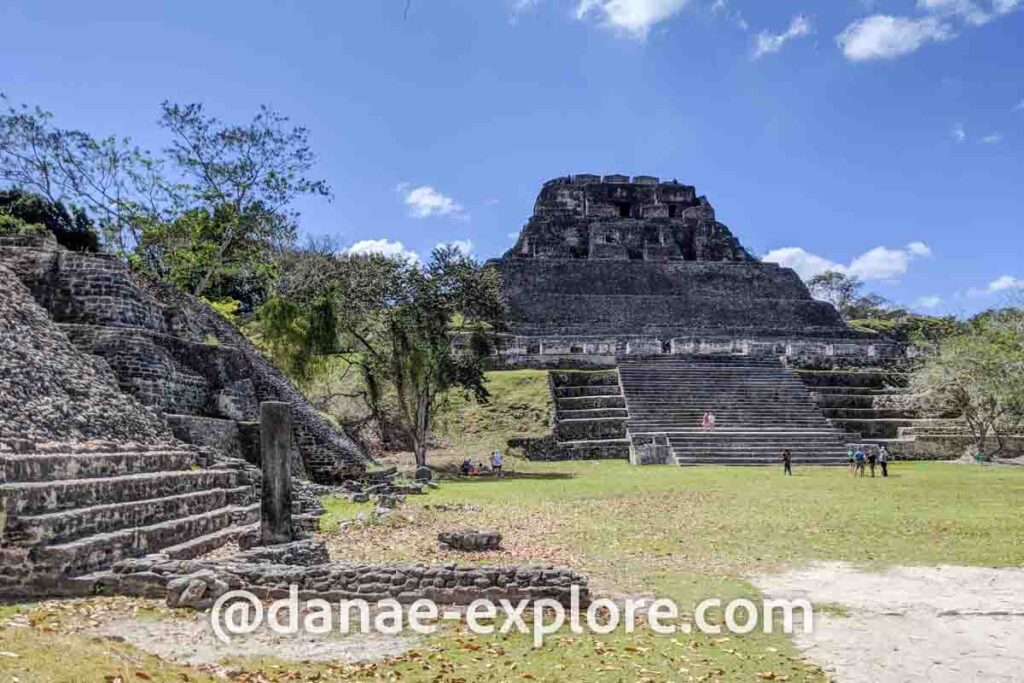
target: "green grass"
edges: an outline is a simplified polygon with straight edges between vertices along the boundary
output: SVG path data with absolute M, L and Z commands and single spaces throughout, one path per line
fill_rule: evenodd
M 528 370 L 487 372 L 487 386 L 492 398 L 486 403 L 480 404 L 457 393 L 451 394 L 448 409 L 439 419 L 435 432 L 450 445 L 444 451 L 453 451 L 477 457 L 496 449 L 505 450 L 508 438 L 516 436 L 542 436 L 550 433 L 552 404 L 546 371 Z
M 851 478 L 844 468 L 797 468 L 794 478 L 783 477 L 779 468 L 669 467 L 636 468 L 622 462 L 517 464 L 529 478 L 479 479 L 448 482 L 392 515 L 392 522 L 336 532 L 339 522 L 369 508 L 340 498 L 327 499 L 324 529 L 338 559 L 413 560 L 440 562 L 432 536 L 437 529 L 469 524 L 490 527 L 505 533 L 507 552 L 489 561 L 524 562 L 566 557 L 600 590 L 617 594 L 649 594 L 673 598 L 685 611 L 704 598 L 758 597 L 749 577 L 814 560 L 841 560 L 868 565 L 946 564 L 1020 566 L 1024 561 L 1024 469 L 929 463 L 894 463 L 889 479 Z M 558 634 L 537 650 L 526 635 L 472 637 L 453 626 L 415 646 L 415 650 L 394 661 L 360 666 L 285 663 L 269 659 L 232 661 L 231 669 L 262 673 L 266 680 L 375 680 L 397 676 L 407 681 L 538 680 L 564 681 L 763 680 L 824 680 L 783 635 L 711 636 L 656 636 L 645 630 L 601 636 Z M 31 629 L 0 629 L 1 650 L 16 653 L 18 658 L 0 657 L 0 681 L 6 673 L 27 680 L 92 680 L 89 676 L 123 675 L 126 682 L 142 669 L 154 680 L 209 680 L 203 671 L 158 662 L 122 643 L 101 642 L 84 635 L 53 633 Z M 846 613 L 842 605 L 820 604 L 816 609 L 836 617 Z M 422 509 L 417 503 L 463 504 L 444 511 Z M 70 671 L 86 672 L 85 678 L 68 677 Z M 36 677 L 25 672 L 38 664 Z

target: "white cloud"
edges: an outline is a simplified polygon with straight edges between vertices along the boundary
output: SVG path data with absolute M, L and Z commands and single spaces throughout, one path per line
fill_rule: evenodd
M 418 254 L 405 248 L 402 242 L 385 239 L 371 239 L 358 241 L 346 249 L 344 253 L 348 255 L 358 256 L 379 255 L 394 258 L 399 258 L 415 264 L 421 262 Z
M 520 233 L 519 231 L 513 231 L 515 232 L 510 232 L 506 234 L 507 238 L 511 240 L 518 240 Z
M 964 142 L 967 138 L 967 133 L 966 126 L 962 123 L 958 123 L 954 125 L 952 131 L 952 135 L 954 139 L 958 142 Z
M 813 27 L 809 19 L 802 15 L 797 15 L 792 20 L 786 31 L 776 34 L 766 31 L 762 31 L 757 35 L 754 56 L 757 59 L 767 54 L 779 52 L 786 43 L 796 38 L 807 35 L 813 32 Z
M 776 263 L 782 266 L 795 270 L 802 279 L 806 280 L 820 273 L 832 270 L 840 270 L 844 268 L 839 264 L 809 252 L 799 247 L 783 247 L 769 252 L 763 256 L 762 261 Z
M 954 36 L 953 28 L 950 24 L 936 17 L 910 18 L 885 15 L 872 15 L 854 22 L 847 26 L 836 38 L 837 42 L 848 60 L 858 62 L 882 59 L 893 59 L 913 52 L 930 42 L 948 40 Z
M 930 296 L 923 296 L 918 298 L 914 303 L 915 307 L 926 309 L 933 309 L 937 308 L 942 304 L 943 300 L 941 297 L 932 295 Z
M 847 266 L 809 252 L 799 247 L 788 247 L 772 250 L 763 257 L 764 261 L 777 263 L 785 267 L 792 268 L 804 280 L 826 271 L 836 271 L 865 280 L 890 280 L 905 274 L 914 259 L 931 255 L 931 247 L 920 241 L 914 241 L 902 249 L 893 249 L 882 246 L 875 247 L 856 257 Z
M 532 11 L 540 4 L 541 0 L 515 0 L 511 3 L 509 21 L 513 24 L 517 23 L 520 16 Z
M 917 0 L 916 6 L 923 16 L 909 17 L 874 14 L 851 23 L 837 36 L 837 41 L 845 56 L 852 61 L 867 61 L 881 59 L 891 59 L 914 52 L 928 43 L 954 39 L 957 25 L 980 26 L 1012 12 L 1024 5 L 1024 0 Z
M 454 247 L 465 256 L 470 256 L 474 246 L 472 241 L 469 239 L 456 239 L 458 240 L 443 241 L 436 244 L 435 249 L 447 247 Z
M 409 215 L 415 218 L 426 218 L 436 216 L 449 216 L 461 218 L 469 218 L 464 212 L 463 206 L 452 198 L 441 193 L 431 186 L 427 185 L 413 187 L 408 183 L 402 183 L 397 186 L 397 191 L 403 195 L 403 201 L 409 208 Z
M 1002 141 L 1002 134 L 994 133 L 989 135 L 982 138 L 981 141 L 984 144 L 990 144 L 988 145 L 996 144 Z
M 912 255 L 926 257 L 933 255 L 931 249 L 928 245 L 921 241 L 915 241 L 907 244 L 907 249 Z
M 987 3 L 974 0 L 918 0 L 917 5 L 919 9 L 935 14 L 957 16 L 973 26 L 980 26 L 1011 12 L 1021 6 L 1022 0 L 991 0 Z
M 602 23 L 626 35 L 641 40 L 645 39 L 653 26 L 666 20 L 679 13 L 689 4 L 689 0 L 578 0 L 575 12 L 577 20 L 583 20 L 593 14 L 598 15 Z
M 1024 279 L 1018 278 L 1008 275 L 1003 275 L 989 282 L 984 288 L 972 287 L 967 290 L 966 295 L 972 298 L 978 298 L 989 297 L 998 294 L 1024 289 Z
M 1024 279 L 1017 278 L 1007 275 L 1003 275 L 988 284 L 987 290 L 993 293 L 1015 289 L 1024 288 Z

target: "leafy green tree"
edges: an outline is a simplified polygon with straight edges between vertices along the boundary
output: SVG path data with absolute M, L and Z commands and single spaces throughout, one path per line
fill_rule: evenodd
M 107 245 L 126 256 L 136 245 L 144 227 L 172 215 L 176 196 L 175 187 L 164 175 L 162 162 L 132 144 L 130 140 L 116 137 L 96 138 L 83 131 L 58 127 L 54 124 L 52 114 L 41 109 L 12 105 L 0 94 L 0 181 L 11 188 L 40 196 L 55 206 L 63 202 L 82 210 L 96 221 Z
M 927 358 L 913 376 L 913 385 L 916 391 L 937 398 L 947 408 L 961 414 L 973 439 L 974 453 L 984 453 L 988 439 L 995 438 L 998 444 L 997 453 L 1004 448 L 1004 436 L 1019 428 L 1024 420 L 1024 312 L 1019 309 L 985 312 L 967 322 L 962 331 L 942 341 L 937 353 Z
M 179 250 L 182 236 L 192 236 L 193 242 L 186 257 L 188 289 L 196 296 L 204 295 L 218 276 L 223 276 L 240 263 L 266 257 L 270 248 L 291 242 L 295 238 L 297 214 L 291 204 L 301 195 L 331 196 L 326 181 L 307 177 L 316 159 L 308 143 L 308 129 L 289 125 L 288 118 L 263 106 L 249 123 L 242 125 L 228 124 L 205 114 L 201 104 L 181 105 L 164 101 L 160 124 L 173 135 L 166 154 L 173 167 L 185 178 L 180 190 L 187 205 L 206 212 L 182 217 L 186 224 L 146 241 L 153 246 L 166 234 Z M 166 249 L 156 252 L 163 257 L 170 256 L 171 250 Z
M 493 334 L 501 328 L 504 314 L 497 273 L 450 246 L 435 250 L 425 267 L 406 260 L 372 256 L 342 256 L 323 250 L 311 250 L 287 264 L 283 275 L 281 298 L 288 303 L 272 302 L 273 309 L 260 333 L 269 345 L 284 341 L 286 353 L 301 357 L 334 344 L 334 351 L 359 370 L 364 389 L 361 396 L 380 425 L 391 420 L 412 444 L 418 468 L 425 467 L 431 431 L 450 391 L 460 391 L 480 402 L 488 399 L 484 368 L 493 347 Z M 271 304 L 261 309 L 261 318 Z

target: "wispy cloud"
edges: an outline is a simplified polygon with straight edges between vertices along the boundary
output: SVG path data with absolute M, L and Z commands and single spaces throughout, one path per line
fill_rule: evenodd
M 785 44 L 796 38 L 808 35 L 813 32 L 813 26 L 810 20 L 803 15 L 797 15 L 792 19 L 788 28 L 783 33 L 772 33 L 768 31 L 762 31 L 757 35 L 753 58 L 758 59 L 765 55 L 779 52 Z
M 965 124 L 961 123 L 956 123 L 953 127 L 951 133 L 954 139 L 958 142 L 962 142 L 966 141 L 967 137 L 967 130 Z
M 430 185 L 414 186 L 408 183 L 400 183 L 396 189 L 403 197 L 403 201 L 409 208 L 409 215 L 415 218 L 444 217 L 468 218 L 463 206 L 452 198 L 441 193 Z
M 984 144 L 992 145 L 997 144 L 1002 141 L 1003 137 L 1000 133 L 994 133 L 981 138 L 980 142 Z
M 920 14 L 916 16 L 898 16 L 883 14 L 874 14 L 852 22 L 836 38 L 838 45 L 848 60 L 858 62 L 896 58 L 916 51 L 929 43 L 954 39 L 959 26 L 981 26 L 1010 13 L 1024 5 L 1024 0 L 917 0 L 916 7 Z
M 878 245 L 856 257 L 848 264 L 842 264 L 809 252 L 800 247 L 785 247 L 773 250 L 763 257 L 763 261 L 776 263 L 793 269 L 805 280 L 825 271 L 836 271 L 866 280 L 891 280 L 905 274 L 908 270 L 911 262 L 918 258 L 927 257 L 933 253 L 925 242 L 913 241 L 900 250 Z
M 601 24 L 611 28 L 623 35 L 643 41 L 654 26 L 678 14 L 689 4 L 689 0 L 578 0 L 574 16 L 580 21 L 596 15 Z
M 931 310 L 937 308 L 942 304 L 943 300 L 941 297 L 932 295 L 919 297 L 914 303 L 914 307 Z
M 968 297 L 978 298 L 1007 293 L 1013 291 L 1020 290 L 1024 290 L 1024 279 L 1008 275 L 1002 275 L 989 282 L 986 286 L 981 288 L 973 287 L 967 290 Z
M 837 37 L 837 42 L 846 58 L 851 61 L 860 62 L 884 59 L 893 59 L 913 52 L 930 42 L 948 40 L 954 36 L 953 28 L 947 23 L 935 17 L 911 18 L 882 15 L 873 15 L 854 22 L 846 27 Z

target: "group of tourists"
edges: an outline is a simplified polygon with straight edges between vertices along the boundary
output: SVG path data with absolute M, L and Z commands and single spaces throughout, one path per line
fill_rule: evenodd
M 870 449 L 866 452 L 863 447 L 850 447 L 848 451 L 848 460 L 851 475 L 865 477 L 865 466 L 869 467 L 871 477 L 876 477 L 876 465 L 880 467 L 882 477 L 888 477 L 888 464 L 890 460 L 890 455 L 884 443 L 879 448 L 877 453 Z M 782 452 L 781 460 L 783 464 L 784 475 L 792 477 L 792 453 L 787 449 Z
M 880 467 L 882 477 L 888 477 L 888 464 L 890 460 L 890 455 L 884 443 L 879 448 L 877 453 L 870 449 L 866 452 L 863 447 L 851 447 L 848 451 L 848 461 L 851 475 L 865 477 L 865 464 L 869 468 L 871 477 L 876 477 L 876 465 Z
M 712 412 L 705 412 L 702 417 L 699 424 L 700 428 L 709 431 L 714 431 L 716 422 L 716 415 Z
M 477 476 L 488 470 L 483 462 L 475 463 L 467 457 L 462 463 L 460 467 L 460 473 L 464 476 Z M 498 450 L 494 450 L 490 455 L 489 459 L 490 463 L 490 472 L 498 476 L 501 475 L 503 467 L 503 454 Z

